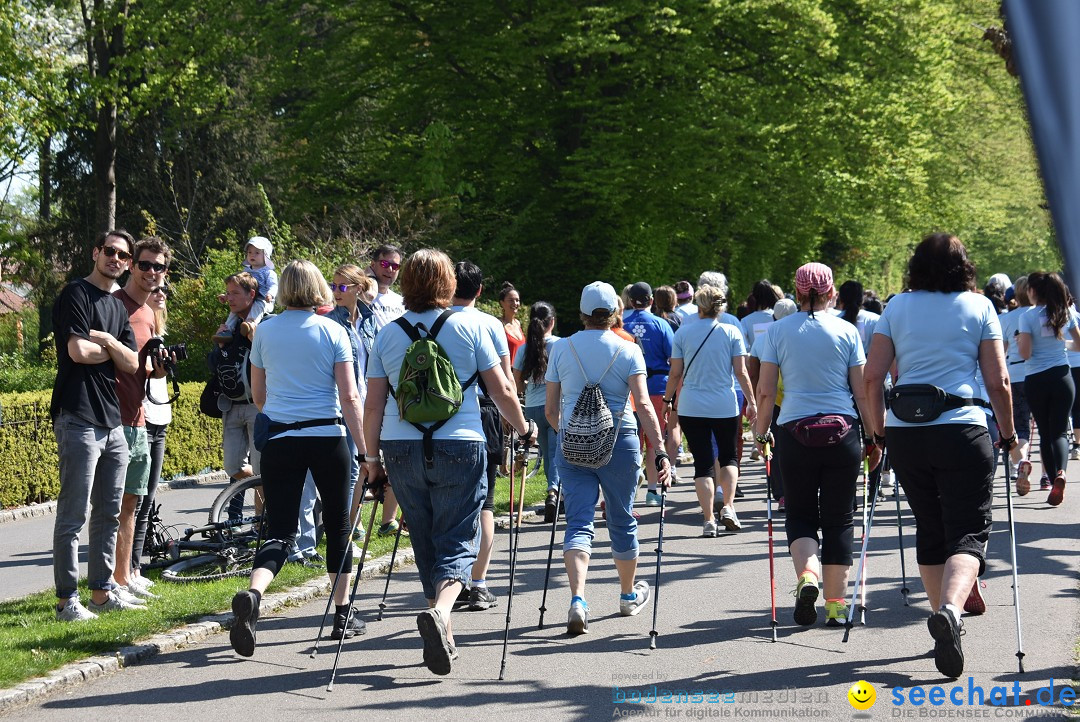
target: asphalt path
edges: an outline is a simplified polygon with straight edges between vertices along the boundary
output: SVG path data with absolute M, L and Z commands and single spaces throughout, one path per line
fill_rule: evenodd
M 564 630 L 569 596 L 558 553 L 553 568 L 545 629 L 537 629 L 550 525 L 523 523 L 504 681 L 498 681 L 507 604 L 509 536 L 501 531 L 489 582 L 501 601 L 492 611 L 454 613 L 453 621 L 461 656 L 448 677 L 437 677 L 424 668 L 415 617 L 424 604 L 414 568 L 394 572 L 385 619 L 374 621 L 384 579 L 362 584 L 357 603 L 369 625 L 367 635 L 346 642 L 333 692 L 326 692 L 335 650 L 326 642 L 314 661 L 308 657 L 325 602 L 317 601 L 259 620 L 256 656 L 245 660 L 232 651 L 225 633 L 9 713 L 12 719 L 67 720 L 73 717 L 148 715 L 155 719 L 189 720 L 227 715 L 241 719 L 326 718 L 391 719 L 525 717 L 541 720 L 584 720 L 634 716 L 679 718 L 898 719 L 910 718 L 1067 719 L 1061 707 L 1040 706 L 1053 693 L 1056 702 L 1074 678 L 1078 612 L 1075 512 L 1080 492 L 1069 492 L 1062 507 L 1050 508 L 1038 488 L 1023 499 L 1014 496 L 1025 674 L 1019 674 L 1004 480 L 999 473 L 987 567 L 986 615 L 966 618 L 963 646 L 967 660 L 964 676 L 952 683 L 936 672 L 925 622 L 929 611 L 914 559 L 914 523 L 905 503 L 901 516 L 910 607 L 903 602 L 896 506 L 891 495 L 879 503 L 869 540 L 866 626 L 855 625 L 846 644 L 843 629 L 825 628 L 823 610 L 816 626 L 798 629 L 791 619 L 796 578 L 783 539 L 782 516 L 775 523 L 778 641 L 771 641 L 767 523 L 762 464 L 748 463 L 743 473 L 747 497 L 737 505 L 745 530 L 713 539 L 699 538 L 701 520 L 687 466 L 679 469 L 685 480 L 668 494 L 655 651 L 649 650 L 652 607 L 629 619 L 618 615 L 618 588 L 604 523 L 597 517 L 595 548 L 586 595 L 593 613 L 588 635 L 569 637 Z M 640 577 L 654 583 L 659 512 L 642 506 Z M 876 691 L 876 703 L 866 712 L 855 711 L 847 699 L 850 686 L 863 679 Z M 188 491 L 166 494 L 179 502 Z

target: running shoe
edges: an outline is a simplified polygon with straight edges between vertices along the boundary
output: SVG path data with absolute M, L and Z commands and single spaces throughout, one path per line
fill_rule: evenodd
M 814 624 L 817 619 L 816 601 L 819 595 L 817 580 L 812 574 L 804 573 L 800 578 L 794 594 L 796 601 L 794 613 L 794 621 L 801 626 L 809 626 Z
M 981 591 L 986 587 L 986 583 L 977 578 L 964 604 L 964 612 L 971 615 L 976 616 L 984 614 L 986 610 L 986 604 Z
M 469 604 L 471 597 L 471 590 L 469 585 L 463 585 L 462 589 L 455 601 L 455 606 L 460 605 L 465 605 Z
M 255 630 L 260 611 L 259 606 L 259 601 L 254 593 L 249 590 L 242 590 L 235 594 L 232 601 L 232 608 L 234 615 L 234 620 L 230 630 L 230 642 L 234 650 L 242 656 L 249 657 L 253 655 L 256 642 L 256 634 Z
M 780 513 L 785 513 L 786 510 L 785 497 L 781 496 L 777 502 L 777 511 Z
M 657 507 L 661 506 L 661 495 L 653 491 L 647 491 L 645 502 L 645 506 L 650 507 Z
M 129 602 L 120 596 L 118 587 L 109 592 L 105 602 L 98 604 L 91 600 L 87 606 L 88 610 L 93 613 L 98 614 L 111 611 L 146 611 L 145 601 L 141 604 L 136 604 Z
M 399 524 L 396 519 L 392 519 L 388 522 L 381 524 L 377 531 L 378 536 L 384 537 L 396 534 L 399 528 Z
M 545 501 L 544 514 L 544 523 L 554 523 L 557 517 L 557 501 L 558 495 L 556 490 L 552 489 L 547 492 Z
M 720 522 L 725 527 L 727 531 L 736 531 L 741 530 L 742 526 L 740 521 L 733 507 L 725 505 L 722 508 L 720 515 Z
M 331 634 L 331 639 L 338 640 L 344 638 L 349 639 L 355 636 L 364 635 L 366 632 L 366 625 L 364 621 L 359 618 L 359 612 L 355 607 L 351 607 L 351 612 L 335 612 L 333 627 Z
M 98 615 L 90 611 L 80 603 L 80 601 L 76 596 L 68 599 L 62 608 L 56 610 L 56 617 L 57 621 L 84 621 L 98 618 Z
M 447 675 L 451 670 L 451 663 L 456 650 L 449 644 L 445 623 L 440 612 L 433 608 L 422 611 L 417 617 L 417 626 L 424 643 L 423 658 L 425 664 L 432 673 L 439 675 Z
M 703 529 L 701 536 L 704 537 L 717 537 L 717 525 L 716 521 L 711 519 L 704 522 Z
M 589 609 L 586 603 L 579 598 L 575 598 L 571 603 L 568 615 L 567 633 L 573 635 L 580 635 L 588 632 Z
M 1024 460 L 1019 463 L 1016 480 L 1016 491 L 1019 496 L 1024 496 L 1028 494 L 1030 490 L 1030 476 L 1032 469 L 1031 463 L 1027 460 Z
M 137 596 L 130 591 L 126 585 L 121 585 L 117 584 L 113 590 L 114 594 L 122 601 L 130 605 L 143 606 L 147 604 L 146 600 Z
M 651 597 L 649 584 L 645 580 L 640 580 L 634 583 L 633 590 L 634 597 L 631 599 L 627 599 L 620 597 L 620 614 L 623 616 L 636 616 L 648 603 Z
M 1059 471 L 1053 482 L 1053 487 L 1047 498 L 1047 503 L 1052 506 L 1059 506 L 1063 501 L 1064 493 L 1066 481 L 1064 472 Z
M 1070 454 L 1070 460 L 1080 460 L 1080 445 L 1075 443 L 1071 445 Z
M 927 621 L 928 629 L 935 642 L 934 655 L 936 667 L 944 676 L 955 679 L 960 677 L 963 672 L 964 658 L 960 638 L 963 634 L 963 622 L 955 616 L 951 610 L 944 606 L 930 616 Z
M 1040 479 L 1040 490 L 1045 491 L 1049 490 L 1051 487 L 1049 476 L 1048 476 L 1045 471 Z
M 756 461 L 760 460 L 760 454 L 756 447 L 751 450 L 749 457 L 751 461 Z
M 497 606 L 498 600 L 496 596 L 485 586 L 479 586 L 471 588 L 468 608 L 472 611 L 479 611 L 488 609 Z
M 826 601 L 825 605 L 826 615 L 826 626 L 833 627 L 841 627 L 846 623 L 848 610 L 848 603 L 844 600 L 835 600 L 833 601 Z

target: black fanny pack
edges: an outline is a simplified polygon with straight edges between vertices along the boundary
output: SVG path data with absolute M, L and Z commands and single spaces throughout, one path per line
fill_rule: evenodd
M 253 443 L 257 451 L 263 451 L 269 440 L 286 431 L 321 426 L 344 424 L 344 420 L 340 417 L 316 419 L 289 423 L 274 422 L 267 415 L 260 412 L 256 416 L 253 431 Z
M 886 394 L 886 401 L 888 406 L 899 420 L 910 423 L 923 423 L 935 420 L 945 411 L 968 406 L 990 407 L 983 399 L 967 398 L 952 394 L 939 387 L 929 384 L 907 384 L 895 386 Z
M 804 446 L 813 448 L 837 445 L 850 433 L 855 424 L 856 418 L 837 414 L 826 414 L 807 417 L 783 424 L 783 428 Z

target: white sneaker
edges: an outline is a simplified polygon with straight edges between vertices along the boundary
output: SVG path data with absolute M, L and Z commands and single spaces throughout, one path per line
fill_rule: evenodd
M 889 470 L 882 471 L 880 478 L 880 488 L 889 489 L 894 487 L 893 472 Z
M 59 621 L 83 621 L 96 619 L 98 615 L 90 611 L 85 607 L 81 603 L 77 597 L 71 597 L 67 602 L 62 609 L 56 610 L 56 619 Z
M 651 597 L 650 588 L 647 582 L 643 580 L 639 580 L 634 584 L 633 588 L 635 595 L 634 599 L 628 600 L 620 598 L 620 614 L 624 616 L 633 616 L 638 614 L 648 603 Z
M 715 520 L 709 520 L 704 522 L 702 534 L 701 537 L 717 537 L 717 524 Z
M 751 450 L 749 459 L 752 461 L 758 461 L 760 458 L 760 454 L 756 447 Z
M 131 591 L 128 586 L 117 584 L 114 590 L 120 600 L 132 605 L 141 606 L 145 606 L 147 602 Z
M 1080 446 L 1072 445 L 1070 451 L 1070 460 L 1080 460 Z
M 98 613 L 114 611 L 144 611 L 148 608 L 143 605 L 135 604 L 125 601 L 118 595 L 119 587 L 108 593 L 106 601 L 100 604 L 91 601 L 87 606 L 90 611 L 94 613 Z
M 135 581 L 139 577 L 130 577 L 127 588 L 128 592 L 133 596 L 141 600 L 157 599 L 161 596 L 152 592 L 147 587 L 140 584 Z
M 720 523 L 729 531 L 736 531 L 741 530 L 742 526 L 740 521 L 733 507 L 725 505 L 722 509 L 720 515 Z
M 154 581 L 146 577 L 139 575 L 132 575 L 129 579 L 129 587 L 137 587 L 141 589 L 148 590 L 154 586 Z

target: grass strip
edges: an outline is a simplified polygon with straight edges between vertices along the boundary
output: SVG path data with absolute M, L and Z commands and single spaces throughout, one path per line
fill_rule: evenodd
M 59 622 L 55 620 L 54 608 L 55 598 L 51 590 L 0 603 L 0 647 L 4 652 L 0 657 L 0 688 L 5 688 L 48 673 L 70 663 L 101 654 L 108 654 L 139 641 L 229 609 L 232 596 L 239 590 L 247 587 L 247 576 L 216 581 L 182 584 L 159 581 L 151 590 L 161 599 L 150 600 L 147 611 L 104 614 L 97 619 L 79 623 Z M 267 591 L 275 592 L 298 586 L 325 574 L 324 569 L 295 564 L 286 564 Z M 526 483 L 526 507 L 537 503 L 544 498 L 547 483 L 542 474 L 538 474 Z M 395 536 L 380 537 L 376 535 L 369 544 L 367 560 L 390 554 Z M 497 482 L 496 514 L 506 514 L 509 507 L 509 479 L 500 477 Z M 85 604 L 89 599 L 90 593 L 84 582 L 80 586 L 80 595 Z M 367 524 L 371 509 L 369 503 L 362 512 L 363 524 Z M 409 537 L 402 536 L 400 549 L 410 546 Z M 149 571 L 148 576 L 158 581 L 160 572 Z M 319 550 L 325 554 L 324 544 Z

